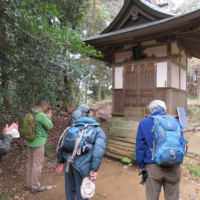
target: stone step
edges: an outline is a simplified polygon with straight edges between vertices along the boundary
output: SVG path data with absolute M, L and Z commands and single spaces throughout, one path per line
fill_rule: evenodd
M 112 144 L 117 145 L 121 147 L 125 147 L 133 149 L 135 148 L 135 145 L 130 143 L 128 143 L 125 141 L 121 141 L 114 139 L 109 138 L 107 139 L 106 140 L 107 145 L 111 144 L 112 146 Z
M 120 150 L 126 151 L 132 153 L 133 153 L 134 149 L 135 149 L 134 146 L 128 147 L 130 146 L 122 146 L 118 144 L 107 141 L 106 144 L 106 149 L 108 147 L 112 147 L 117 149 Z M 125 142 L 124 144 L 126 144 Z
M 105 151 L 104 155 L 105 153 L 105 155 L 110 157 L 121 161 L 124 156 L 125 158 L 125 156 L 114 154 L 116 153 L 112 153 L 108 151 Z M 135 161 L 132 157 L 128 157 L 131 159 L 132 163 L 136 163 L 136 159 Z M 126 157 L 127 157 L 127 156 L 126 155 Z
M 124 156 L 122 156 L 109 152 L 105 150 L 104 156 L 105 155 L 110 157 L 121 161 Z
M 122 119 L 113 119 L 111 122 L 111 126 L 114 127 L 119 127 L 132 128 L 137 130 L 138 128 L 139 122 L 126 121 Z
M 125 137 L 136 138 L 137 134 L 137 130 L 135 128 L 135 130 L 131 128 L 119 127 L 111 127 L 110 130 L 110 135 L 112 136 Z
M 111 153 L 117 155 L 130 158 L 131 159 L 133 159 L 134 155 L 133 152 L 128 151 L 119 149 L 119 148 L 111 146 L 107 146 L 106 149 L 106 151 Z
M 136 139 L 134 138 L 125 137 L 125 138 L 114 136 L 109 135 L 108 139 L 111 139 L 124 142 L 134 144 L 136 144 Z

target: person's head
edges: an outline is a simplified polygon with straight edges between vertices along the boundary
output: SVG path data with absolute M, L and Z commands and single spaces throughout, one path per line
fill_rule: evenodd
M 165 113 L 167 109 L 165 102 L 160 100 L 155 100 L 151 102 L 150 103 L 147 107 L 150 111 L 151 113 L 155 111 L 156 110 L 163 110 Z
M 91 112 L 94 117 L 96 115 L 96 111 L 94 109 L 90 109 L 90 114 Z
M 40 99 L 37 105 L 37 106 L 41 108 L 44 113 L 47 109 L 48 107 L 48 102 L 46 100 L 42 99 Z

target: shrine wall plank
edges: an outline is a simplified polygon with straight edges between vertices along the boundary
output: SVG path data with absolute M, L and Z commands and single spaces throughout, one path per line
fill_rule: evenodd
M 124 113 L 123 100 L 122 96 L 123 92 L 122 90 L 115 90 L 114 93 L 115 98 L 114 99 L 114 113 Z

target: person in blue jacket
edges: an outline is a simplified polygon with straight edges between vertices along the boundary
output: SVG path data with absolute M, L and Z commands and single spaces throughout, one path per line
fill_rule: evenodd
M 90 176 L 90 180 L 94 181 L 96 179 L 98 170 L 102 161 L 102 157 L 103 157 L 106 145 L 106 138 L 105 134 L 102 129 L 98 126 L 96 126 L 93 131 L 90 137 L 91 137 L 91 141 L 92 147 L 88 152 L 81 155 L 75 157 L 74 162 L 71 164 L 68 172 L 65 171 L 65 187 L 66 199 L 69 200 L 83 200 L 81 196 L 81 188 L 82 180 L 86 177 Z M 59 174 L 61 173 L 64 167 L 64 163 L 67 164 L 67 161 L 71 153 L 61 149 L 58 152 L 58 162 L 59 164 L 57 169 L 56 170 Z M 77 123 L 84 123 L 80 120 L 84 120 L 87 118 L 88 124 L 98 124 L 98 122 L 93 119 L 87 117 L 83 117 L 85 118 L 80 118 L 74 122 Z M 88 200 L 89 199 L 84 199 L 84 200 Z
M 138 128 L 136 143 L 136 160 L 138 165 L 141 170 L 145 167 L 148 173 L 148 176 L 146 182 L 146 200 L 158 200 L 161 191 L 162 185 L 164 189 L 165 200 L 179 200 L 179 187 L 181 175 L 180 165 L 176 165 L 171 167 L 157 165 L 153 159 L 152 161 L 152 153 L 151 149 L 153 149 L 153 141 L 154 133 L 152 132 L 154 119 L 149 117 L 142 120 L 141 121 Z M 153 100 L 148 107 L 151 113 L 151 116 L 162 115 L 166 115 L 167 108 L 165 102 L 158 100 Z M 183 132 L 180 133 L 183 134 Z

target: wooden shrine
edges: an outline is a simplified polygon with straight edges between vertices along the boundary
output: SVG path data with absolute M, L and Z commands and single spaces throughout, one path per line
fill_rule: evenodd
M 167 106 L 167 114 L 177 116 L 177 107 L 184 107 L 187 111 L 187 58 L 195 57 L 200 59 L 200 10 L 181 15 L 175 15 L 155 5 L 149 0 L 125 0 L 123 7 L 111 24 L 99 35 L 84 39 L 87 44 L 93 46 L 104 54 L 104 58 L 94 58 L 106 62 L 113 70 L 112 103 L 112 115 L 116 120 L 112 119 L 110 131 L 110 138 L 107 143 L 106 154 L 120 159 L 124 156 L 132 158 L 138 123 L 124 120 L 125 114 L 125 109 L 131 107 L 145 107 L 145 117 L 150 114 L 146 106 L 153 100 L 157 99 L 165 101 Z
M 158 99 L 165 101 L 167 105 L 167 113 L 173 115 L 177 115 L 176 107 L 187 107 L 187 58 L 195 57 L 200 58 L 200 9 L 183 15 L 174 15 L 148 1 L 142 0 L 126 0 L 120 12 L 109 26 L 99 35 L 84 39 L 87 44 L 92 45 L 104 54 L 104 58 L 95 58 L 107 62 L 109 66 L 113 68 L 113 108 L 112 112 L 113 116 L 118 115 L 124 116 L 124 109 L 127 107 L 146 107 L 151 100 Z M 149 115 L 149 111 L 146 108 L 146 115 Z

